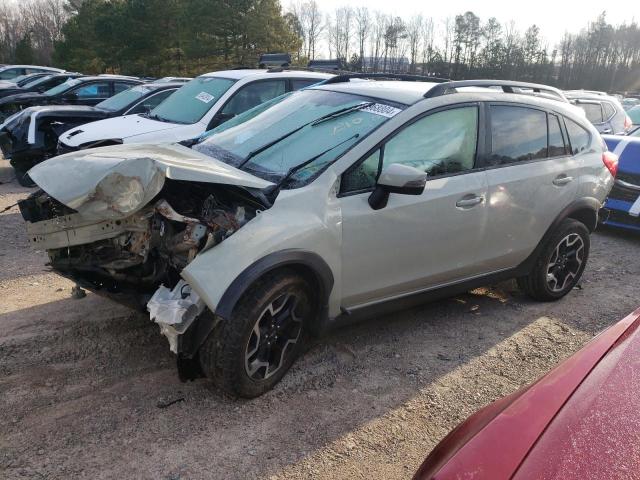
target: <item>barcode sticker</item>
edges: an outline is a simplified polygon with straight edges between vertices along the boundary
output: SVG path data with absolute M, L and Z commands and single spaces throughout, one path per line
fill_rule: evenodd
M 386 117 L 391 118 L 401 112 L 401 109 L 396 108 L 385 104 L 376 103 L 376 104 L 371 105 L 361 109 L 363 111 Z
M 207 104 L 211 102 L 215 97 L 208 93 L 203 91 L 198 94 L 195 98 Z

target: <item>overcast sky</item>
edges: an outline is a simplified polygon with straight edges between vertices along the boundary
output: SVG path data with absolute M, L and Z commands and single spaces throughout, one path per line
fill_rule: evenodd
M 480 17 L 483 22 L 492 16 L 496 17 L 502 24 L 514 20 L 519 31 L 523 31 L 532 24 L 538 25 L 546 42 L 552 48 L 560 41 L 565 31 L 575 33 L 587 26 L 588 22 L 594 20 L 604 9 L 607 13 L 607 19 L 611 24 L 630 23 L 635 15 L 636 20 L 640 20 L 640 0 L 615 1 L 609 0 L 602 1 L 586 0 L 579 1 L 549 0 L 518 1 L 500 0 L 464 1 L 373 0 L 364 1 L 352 0 L 317 0 L 324 13 L 333 12 L 337 7 L 366 5 L 371 10 L 379 10 L 386 13 L 392 13 L 406 19 L 416 14 L 434 18 L 435 22 L 470 10 Z

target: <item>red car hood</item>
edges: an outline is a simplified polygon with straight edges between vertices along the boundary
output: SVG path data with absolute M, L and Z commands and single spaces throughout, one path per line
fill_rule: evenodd
M 640 369 L 636 368 L 640 363 L 640 308 L 633 313 L 600 334 L 582 349 L 532 385 L 479 411 L 453 430 L 431 453 L 416 474 L 415 479 L 547 479 L 613 478 L 611 472 L 640 471 Z M 620 478 L 634 478 L 620 473 Z

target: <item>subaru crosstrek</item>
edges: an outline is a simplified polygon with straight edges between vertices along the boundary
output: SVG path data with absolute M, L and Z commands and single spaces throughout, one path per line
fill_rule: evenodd
M 257 106 L 218 127 L 190 148 L 179 144 L 135 144 L 96 148 L 55 157 L 29 170 L 41 190 L 19 204 L 33 245 L 48 252 L 51 267 L 81 285 L 124 302 L 145 306 L 177 355 L 179 373 L 184 380 L 204 374 L 228 392 L 249 398 L 273 388 L 301 352 L 309 336 L 346 321 L 412 302 L 461 292 L 487 283 L 515 277 L 526 293 L 542 302 L 560 299 L 576 285 L 588 262 L 590 233 L 596 227 L 598 211 L 614 181 L 616 158 L 607 150 L 595 128 L 552 87 L 496 81 L 445 82 L 374 81 L 341 76 Z

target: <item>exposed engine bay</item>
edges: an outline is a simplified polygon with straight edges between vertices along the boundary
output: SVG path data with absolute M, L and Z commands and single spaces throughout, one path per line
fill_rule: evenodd
M 242 187 L 166 179 L 163 188 L 150 203 L 126 218 L 98 220 L 88 219 L 76 211 L 64 205 L 40 190 L 18 204 L 27 223 L 27 232 L 34 248 L 48 251 L 49 265 L 57 272 L 98 293 L 107 295 L 120 302 L 141 307 L 147 304 L 150 312 L 170 341 L 171 349 L 177 353 L 176 337 L 185 331 L 196 315 L 204 311 L 204 304 L 180 277 L 180 271 L 200 253 L 222 242 L 268 206 L 259 196 Z M 169 332 L 163 322 L 174 327 Z

